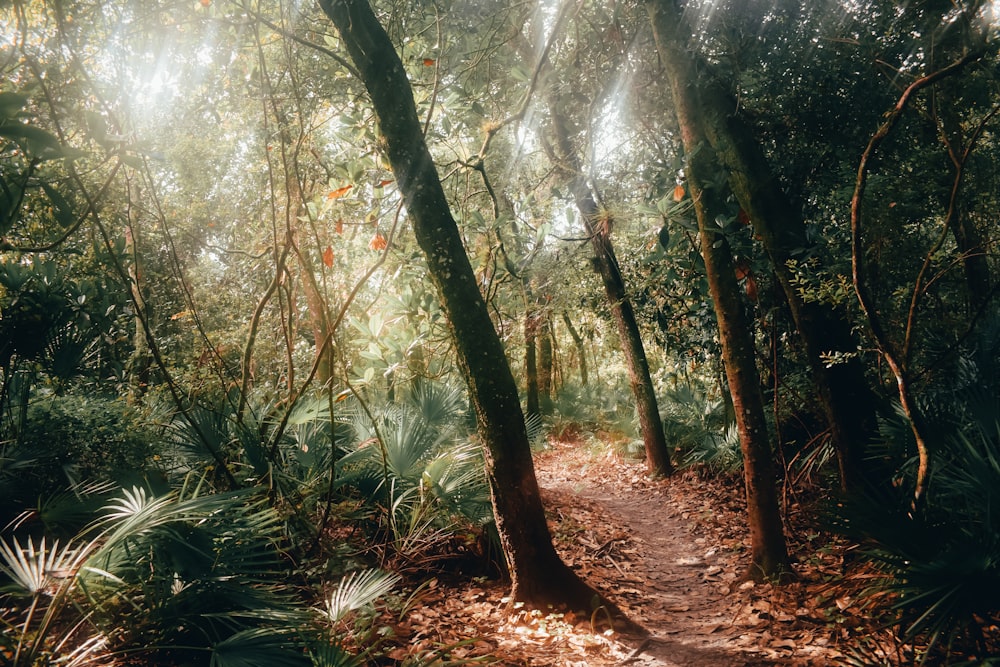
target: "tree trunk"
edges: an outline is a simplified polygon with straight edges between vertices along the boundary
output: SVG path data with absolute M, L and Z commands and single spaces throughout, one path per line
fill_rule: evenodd
M 548 312 L 541 310 L 538 332 L 538 383 L 539 407 L 542 415 L 551 415 L 554 409 L 552 393 L 553 389 L 554 361 L 552 339 L 552 330 Z
M 951 161 L 954 183 L 950 194 L 952 200 L 945 204 L 950 216 L 949 223 L 962 263 L 972 312 L 984 304 L 989 297 L 992 279 L 988 260 L 987 247 L 978 228 L 968 214 L 959 193 L 959 187 L 962 183 L 971 142 L 967 141 L 959 118 L 953 107 L 961 94 L 961 83 L 950 79 L 942 82 L 937 97 L 938 114 L 941 124 L 941 134 Z
M 383 138 L 383 147 L 400 188 L 417 241 L 425 255 L 430 276 L 438 292 L 455 343 L 459 365 L 467 383 L 485 453 L 487 474 L 501 543 L 511 578 L 512 600 L 541 608 L 552 605 L 591 609 L 596 594 L 556 555 L 543 509 L 515 381 L 486 307 L 423 135 L 406 72 L 392 44 L 366 0 L 321 0 L 320 5 L 336 26 L 370 96 Z M 603 603 L 614 613 L 621 613 L 609 603 Z
M 537 356 L 537 329 L 538 325 L 536 313 L 529 307 L 525 315 L 524 333 L 525 337 L 525 366 L 526 412 L 528 416 L 540 414 L 539 390 Z
M 716 80 L 702 72 L 702 77 L 687 82 L 683 88 L 720 165 L 728 171 L 730 186 L 766 249 L 804 347 L 819 400 L 829 427 L 837 456 L 842 489 L 857 488 L 857 479 L 862 469 L 863 449 L 877 432 L 876 403 L 860 359 L 856 354 L 857 344 L 845 315 L 822 303 L 804 302 L 796 289 L 788 263 L 795 250 L 808 247 L 804 222 L 795 212 L 772 172 L 761 148 L 737 112 L 737 104 Z M 685 58 L 684 68 L 693 74 L 698 64 L 691 52 L 684 48 L 691 35 L 674 0 L 652 0 L 649 5 L 658 45 L 664 58 Z M 846 360 L 829 365 L 824 357 L 832 353 L 847 353 Z
M 588 373 L 585 347 L 581 337 L 574 327 L 566 312 L 562 312 L 562 319 L 573 341 L 580 367 L 581 384 L 584 388 L 588 386 Z
M 327 343 L 327 339 L 332 335 L 332 325 L 326 299 L 317 278 L 316 268 L 310 258 L 307 248 L 303 247 L 302 239 L 310 237 L 308 227 L 299 218 L 300 214 L 305 213 L 305 199 L 300 181 L 299 170 L 296 148 L 290 149 L 283 140 L 281 144 L 282 162 L 285 173 L 286 197 L 286 226 L 291 232 L 288 236 L 300 269 L 301 288 L 306 302 L 309 322 L 312 330 L 315 353 L 318 362 L 315 379 L 319 386 L 326 387 L 333 376 L 335 357 L 333 343 Z M 280 120 L 285 120 L 276 110 Z
M 142 321 L 148 317 L 146 302 L 141 287 L 141 264 L 136 241 L 137 217 L 135 210 L 129 204 L 128 211 L 128 224 L 125 235 L 125 254 L 133 259 L 128 265 L 127 270 L 134 307 L 139 312 L 135 318 L 133 336 L 132 334 L 133 350 L 127 365 L 129 389 L 129 402 L 139 403 L 148 390 L 152 358 Z
M 660 11 L 665 2 L 652 0 L 648 4 L 656 38 L 670 83 L 684 149 L 687 155 L 686 176 L 698 223 L 700 245 L 717 320 L 724 364 L 733 402 L 744 461 L 744 473 L 751 540 L 751 562 L 748 576 L 756 580 L 777 577 L 790 571 L 777 498 L 775 473 L 750 325 L 745 315 L 728 242 L 715 221 L 716 215 L 725 210 L 721 193 L 711 184 L 719 167 L 701 123 L 700 111 L 695 101 L 698 81 L 693 67 L 680 45 L 676 22 L 668 23 L 668 16 Z
M 595 267 L 602 280 L 619 336 L 628 371 L 631 389 L 635 400 L 645 449 L 647 472 L 652 475 L 670 475 L 675 471 L 671 462 L 646 355 L 632 305 L 628 297 L 610 237 L 611 213 L 601 211 L 594 196 L 583 175 L 579 157 L 570 139 L 565 118 L 553 101 L 549 104 L 552 120 L 552 129 L 559 154 L 587 234 L 590 238 L 595 255 Z

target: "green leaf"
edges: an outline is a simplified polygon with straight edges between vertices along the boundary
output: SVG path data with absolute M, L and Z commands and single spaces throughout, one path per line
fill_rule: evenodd
M 353 572 L 340 581 L 336 589 L 326 602 L 326 615 L 332 621 L 336 622 L 351 612 L 371 604 L 377 599 L 386 595 L 391 592 L 401 579 L 399 575 L 378 570 L 366 570 L 362 572 Z
M 75 222 L 76 218 L 71 203 L 55 188 L 49 184 L 42 184 L 44 190 L 53 204 L 55 216 L 56 220 L 61 227 L 67 228 Z
M 27 103 L 28 99 L 25 95 L 19 93 L 9 92 L 2 92 L 0 95 L 0 119 L 11 119 L 15 117 Z
M 33 126 L 16 123 L 8 123 L 0 126 L 0 136 L 14 141 L 20 145 L 25 151 L 33 153 L 37 157 L 43 159 L 49 159 L 61 156 L 61 147 L 58 138 L 46 131 Z
M 310 662 L 292 643 L 289 629 L 249 628 L 238 632 L 218 643 L 213 648 L 209 667 L 306 667 Z

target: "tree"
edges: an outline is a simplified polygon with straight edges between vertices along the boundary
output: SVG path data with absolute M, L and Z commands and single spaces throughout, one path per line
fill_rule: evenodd
M 837 455 L 842 489 L 857 488 L 857 479 L 863 468 L 863 449 L 876 433 L 875 399 L 866 381 L 864 368 L 856 352 L 858 343 L 852 335 L 845 311 L 835 312 L 830 304 L 815 300 L 807 301 L 801 295 L 789 262 L 806 253 L 810 246 L 802 217 L 796 213 L 774 174 L 751 128 L 743 119 L 736 103 L 706 61 L 682 46 L 693 40 L 688 23 L 674 0 L 664 0 L 651 5 L 651 15 L 658 24 L 656 33 L 666 57 L 688 59 L 687 70 L 698 72 L 698 82 L 685 88 L 720 167 L 725 170 L 732 190 L 769 256 L 772 267 L 806 351 L 806 356 Z M 678 40 L 677 44 L 663 44 L 668 39 Z
M 664 2 L 652 0 L 647 5 L 666 74 L 669 81 L 686 157 L 685 173 L 698 224 L 700 246 L 716 315 L 724 365 L 735 410 L 744 462 L 744 474 L 751 541 L 751 562 L 748 574 L 755 579 L 775 577 L 789 571 L 789 563 L 778 505 L 772 453 L 761 393 L 751 328 L 746 318 L 735 275 L 732 255 L 725 235 L 726 209 L 718 177 L 719 165 L 701 120 L 695 96 L 701 84 L 691 63 L 684 55 L 677 24 L 662 13 Z
M 644 345 L 633 307 L 611 237 L 614 220 L 613 212 L 600 205 L 595 186 L 588 180 L 573 131 L 574 122 L 584 125 L 591 121 L 570 117 L 570 110 L 579 105 L 580 90 L 562 88 L 552 85 L 545 92 L 549 116 L 549 135 L 554 146 L 552 158 L 557 172 L 568 188 L 594 253 L 593 268 L 600 276 L 606 300 L 616 327 L 627 368 L 630 387 L 636 406 L 646 457 L 647 472 L 652 475 L 671 475 L 673 471 Z M 555 66 L 546 50 L 542 52 L 539 68 L 549 72 Z M 603 81 L 599 84 L 606 90 L 608 83 Z M 584 47 L 577 42 L 575 49 L 579 50 Z
M 595 594 L 556 554 L 545 519 L 515 382 L 488 312 L 424 138 L 406 72 L 390 40 L 366 0 L 321 0 L 321 7 L 337 27 L 371 99 L 382 135 L 383 147 L 401 189 L 414 230 L 447 317 L 482 439 L 499 535 L 511 577 L 512 599 L 536 606 L 567 604 L 576 608 L 590 608 Z

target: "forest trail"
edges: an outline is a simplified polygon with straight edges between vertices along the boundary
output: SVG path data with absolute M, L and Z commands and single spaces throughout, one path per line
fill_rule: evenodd
M 602 631 L 601 619 L 522 612 L 510 614 L 498 603 L 505 592 L 500 584 L 481 582 L 456 589 L 444 585 L 418 608 L 418 624 L 435 628 L 424 638 L 439 647 L 475 636 L 475 643 L 451 656 L 490 655 L 500 659 L 500 664 L 536 667 L 607 667 L 627 664 L 642 667 L 762 667 L 767 665 L 810 666 L 845 664 L 839 647 L 852 643 L 852 626 L 830 620 L 825 607 L 851 607 L 851 599 L 829 599 L 830 591 L 819 581 L 839 568 L 839 555 L 823 554 L 801 568 L 809 573 L 803 581 L 779 587 L 738 581 L 747 564 L 747 538 L 739 485 L 705 481 L 687 473 L 668 480 L 649 480 L 642 462 L 626 460 L 610 451 L 599 452 L 579 442 L 554 442 L 536 457 L 536 471 L 558 552 L 592 585 L 601 590 L 650 633 L 647 638 Z
M 591 514 L 575 540 L 585 548 L 584 562 L 572 562 L 580 557 L 575 549 L 566 550 L 563 555 L 650 632 L 649 640 L 628 642 L 643 644 L 639 653 L 628 657 L 630 664 L 671 667 L 732 667 L 779 664 L 830 664 L 840 654 L 828 646 L 829 642 L 815 633 L 801 631 L 812 619 L 806 606 L 786 610 L 788 590 L 781 590 L 782 602 L 771 599 L 779 593 L 771 586 L 738 581 L 746 565 L 742 509 L 732 491 L 690 476 L 676 480 L 649 480 L 641 462 L 627 462 L 610 453 L 595 458 L 575 444 L 553 443 L 553 448 L 536 457 L 536 470 L 549 511 Z M 586 559 L 612 565 L 613 571 L 601 577 L 596 564 L 587 566 Z

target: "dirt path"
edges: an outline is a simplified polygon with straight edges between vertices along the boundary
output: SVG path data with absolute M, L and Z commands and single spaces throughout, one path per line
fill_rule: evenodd
M 803 586 L 783 587 L 779 593 L 771 586 L 738 581 L 746 565 L 741 509 L 730 494 L 720 493 L 717 484 L 702 483 L 692 476 L 682 480 L 651 481 L 645 477 L 641 462 L 624 462 L 610 454 L 596 460 L 577 446 L 555 443 L 553 449 L 537 457 L 536 468 L 548 508 L 562 514 L 584 513 L 576 540 L 587 548 L 582 558 L 610 564 L 614 570 L 601 577 L 596 565 L 573 563 L 652 633 L 637 655 L 630 655 L 630 664 L 671 667 L 735 667 L 747 665 L 833 665 L 840 653 L 831 648 L 825 621 L 813 618 L 815 605 L 798 606 L 795 594 L 810 595 Z M 561 549 L 571 562 L 580 557 L 572 544 L 563 539 Z
M 649 631 L 649 637 L 625 636 L 602 628 L 599 615 L 589 618 L 508 610 L 502 583 L 484 580 L 430 586 L 398 631 L 410 644 L 399 656 L 463 658 L 487 657 L 504 665 L 531 667 L 615 667 L 626 664 L 649 667 L 729 667 L 783 665 L 798 667 L 845 664 L 837 647 L 853 643 L 852 626 L 831 620 L 828 610 L 835 600 L 824 598 L 823 585 L 816 583 L 840 568 L 840 556 L 818 554 L 799 568 L 809 573 L 802 582 L 780 587 L 738 581 L 747 564 L 745 531 L 740 488 L 687 476 L 657 481 L 646 478 L 642 463 L 591 450 L 581 443 L 556 443 L 536 457 L 536 469 L 556 546 L 563 559 Z M 836 599 L 837 607 L 849 607 L 853 601 Z

